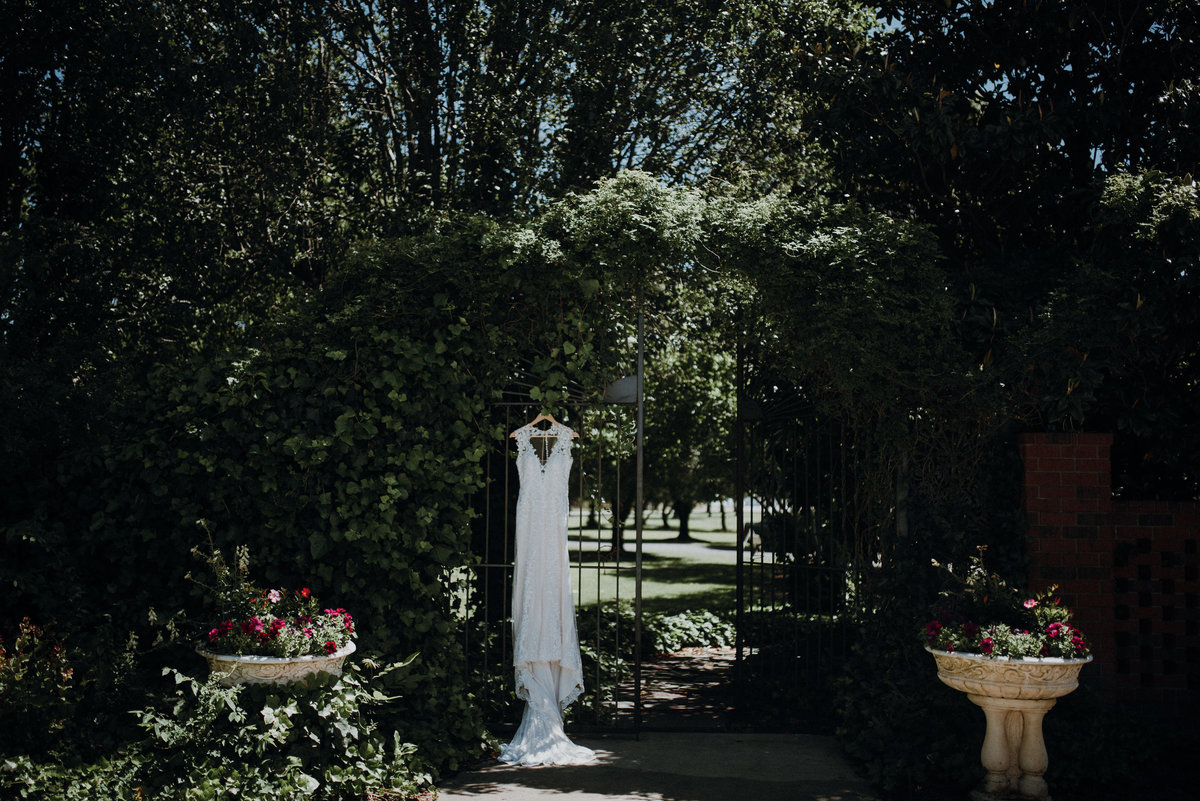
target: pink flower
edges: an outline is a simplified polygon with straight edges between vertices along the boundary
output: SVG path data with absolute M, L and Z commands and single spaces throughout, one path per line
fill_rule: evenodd
M 241 623 L 240 626 L 242 633 L 247 634 L 253 634 L 263 632 L 263 624 L 261 620 L 255 617 Z
M 278 590 L 272 589 L 267 593 L 267 597 L 270 603 L 274 604 L 279 602 L 282 598 L 282 594 Z
M 1055 622 L 1048 625 L 1046 631 L 1047 635 L 1052 639 L 1058 638 L 1061 634 L 1064 626 L 1061 622 Z
M 1024 608 L 1028 609 L 1032 609 L 1038 605 L 1038 601 L 1035 599 L 1029 599 L 1024 602 Z

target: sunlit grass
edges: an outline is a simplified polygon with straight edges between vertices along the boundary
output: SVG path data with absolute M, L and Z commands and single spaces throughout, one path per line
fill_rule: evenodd
M 677 543 L 678 521 L 670 519 L 665 530 L 657 513 L 649 515 L 643 535 L 642 604 L 645 611 L 670 613 L 691 609 L 733 608 L 736 597 L 736 563 L 735 534 L 732 530 L 722 531 L 719 513 L 708 514 L 701 506 L 692 515 L 689 530 L 695 542 Z M 633 603 L 635 590 L 634 533 L 631 527 L 625 535 L 625 553 L 619 561 L 610 558 L 611 532 L 579 527 L 579 518 L 573 515 L 570 547 L 574 564 L 574 590 L 577 604 L 585 608 L 594 606 L 597 602 L 626 601 Z M 726 524 L 733 529 L 733 514 L 727 511 Z

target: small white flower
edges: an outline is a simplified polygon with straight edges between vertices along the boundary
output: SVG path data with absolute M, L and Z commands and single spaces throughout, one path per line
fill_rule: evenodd
M 269 601 L 273 604 L 277 603 L 281 600 L 282 596 L 278 590 L 273 589 L 268 592 L 267 597 Z

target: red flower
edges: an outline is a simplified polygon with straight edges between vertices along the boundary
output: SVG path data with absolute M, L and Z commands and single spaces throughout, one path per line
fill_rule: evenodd
M 994 649 L 994 642 L 991 637 L 985 637 L 980 644 L 980 650 L 985 655 L 991 655 Z
M 297 590 L 298 593 L 302 598 L 307 599 L 311 597 L 311 591 L 307 587 Z
M 209 632 L 208 637 L 210 642 L 214 642 L 218 639 L 230 633 L 233 629 L 233 624 L 231 620 L 224 620 Z
M 335 652 L 338 648 L 337 644 L 332 641 L 326 641 L 324 645 L 325 650 L 327 654 L 331 654 Z

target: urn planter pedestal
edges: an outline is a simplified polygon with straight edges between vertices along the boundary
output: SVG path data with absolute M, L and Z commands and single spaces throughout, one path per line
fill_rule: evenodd
M 945 652 L 926 647 L 937 663 L 938 677 L 943 683 L 966 694 L 969 700 L 982 708 L 986 721 L 986 731 L 981 753 L 981 761 L 987 773 L 979 787 L 970 795 L 977 801 L 990 801 L 1015 797 L 1048 801 L 1048 788 L 1044 776 L 1049 763 L 1042 731 L 1042 719 L 1058 700 L 1077 688 L 1079 672 L 1093 657 L 1079 659 L 1045 658 L 1014 659 Z
M 290 657 L 277 657 L 213 653 L 201 645 L 196 648 L 197 653 L 206 659 L 211 673 L 221 674 L 220 684 L 227 687 L 239 684 L 281 684 L 302 680 L 308 676 L 323 671 L 340 676 L 344 660 L 357 649 L 353 641 L 330 654 Z

